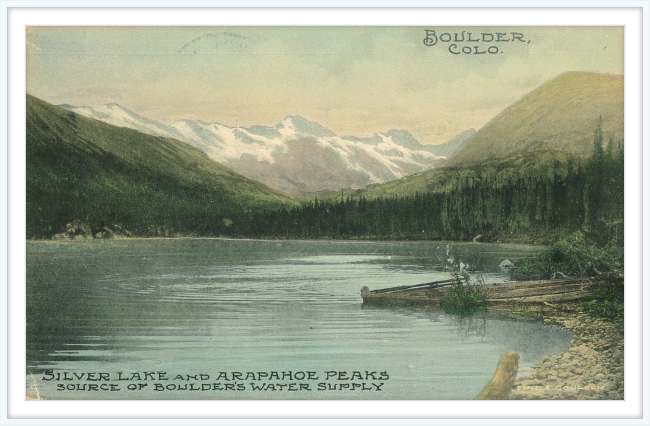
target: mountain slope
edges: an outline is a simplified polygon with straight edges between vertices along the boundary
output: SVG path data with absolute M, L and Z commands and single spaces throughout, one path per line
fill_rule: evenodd
M 62 108 L 90 118 L 105 122 L 120 127 L 124 127 L 159 136 L 167 137 L 175 139 L 179 139 L 182 136 L 172 128 L 156 121 L 146 118 L 115 103 L 91 107 L 87 106 L 81 106 L 79 107 L 66 104 L 57 105 Z
M 159 137 L 89 119 L 54 106 L 28 95 L 27 102 L 27 237 L 46 237 L 62 231 L 67 223 L 77 220 L 96 228 L 117 223 L 140 235 L 158 234 L 162 230 L 173 233 L 215 235 L 232 226 L 236 218 L 255 210 L 272 209 L 294 204 L 293 200 L 258 183 L 245 178 L 216 163 L 199 150 L 176 140 Z
M 377 185 L 372 185 L 361 189 L 344 191 L 343 196 L 355 199 L 363 198 L 368 200 L 380 198 L 390 199 L 395 198 L 412 197 L 418 194 L 437 193 L 443 193 L 462 184 L 469 184 L 473 176 L 482 171 L 487 170 L 494 174 L 508 174 L 515 176 L 528 170 L 532 170 L 542 167 L 552 168 L 557 167 L 562 168 L 573 162 L 578 162 L 582 160 L 563 151 L 540 148 L 531 150 L 521 155 L 517 155 L 503 159 L 486 161 L 478 165 L 467 167 L 446 167 L 434 170 L 430 172 Z M 341 192 L 324 192 L 313 195 L 320 200 L 335 200 L 341 198 Z
M 473 130 L 468 131 L 446 144 L 435 146 L 421 144 L 406 130 L 394 130 L 368 137 L 340 136 L 318 124 L 299 116 L 289 116 L 275 126 L 231 127 L 216 123 L 208 123 L 198 120 L 181 120 L 168 126 L 145 118 L 118 106 L 113 104 L 99 107 L 77 107 L 66 105 L 61 106 L 87 116 L 122 126 L 184 141 L 206 152 L 210 157 L 240 174 L 286 192 L 300 194 L 316 191 L 363 187 L 369 184 L 386 182 L 441 166 L 477 133 Z
M 435 154 L 446 158 L 451 159 L 456 156 L 459 151 L 474 137 L 477 135 L 477 130 L 471 129 L 464 132 L 446 143 L 429 147 L 429 151 Z
M 623 139 L 623 76 L 616 76 L 583 72 L 570 72 L 559 76 L 535 90 L 502 112 L 480 130 L 447 165 L 459 166 L 508 157 L 541 147 L 563 151 L 580 156 L 590 155 L 593 149 L 594 132 L 602 115 L 605 143 L 613 136 L 617 142 Z

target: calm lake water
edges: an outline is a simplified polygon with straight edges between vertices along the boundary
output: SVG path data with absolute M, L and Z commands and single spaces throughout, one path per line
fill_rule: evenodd
M 488 313 L 461 320 L 434 309 L 380 309 L 361 306 L 360 287 L 379 288 L 420 283 L 449 278 L 451 269 L 464 265 L 474 274 L 481 273 L 487 283 L 507 280 L 498 267 L 500 261 L 530 254 L 530 247 L 480 244 L 278 241 L 199 239 L 167 240 L 129 240 L 27 244 L 27 376 L 37 383 L 41 397 L 48 399 L 473 399 L 493 376 L 500 356 L 511 349 L 521 355 L 521 368 L 528 368 L 547 355 L 559 353 L 569 346 L 571 335 L 567 330 L 537 322 L 495 317 Z M 75 378 L 72 373 L 105 373 L 99 376 Z M 88 384 L 106 385 L 90 391 Z M 266 386 L 264 391 L 254 390 L 252 385 Z

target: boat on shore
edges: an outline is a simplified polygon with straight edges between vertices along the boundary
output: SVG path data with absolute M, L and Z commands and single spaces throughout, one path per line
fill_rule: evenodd
M 513 303 L 556 303 L 591 300 L 595 297 L 590 290 L 593 286 L 614 283 L 623 282 L 623 274 L 603 274 L 595 277 L 513 282 L 508 282 L 492 284 L 482 284 L 479 289 L 486 297 L 488 304 Z M 409 286 L 403 286 L 372 290 L 365 286 L 360 290 L 364 305 L 374 306 L 419 307 L 439 307 L 441 299 L 451 287 L 457 285 L 458 281 L 454 279 L 444 280 Z

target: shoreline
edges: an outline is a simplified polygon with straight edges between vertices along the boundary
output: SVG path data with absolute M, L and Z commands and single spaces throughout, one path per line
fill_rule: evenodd
M 168 240 L 209 240 L 232 241 L 275 242 L 295 242 L 304 243 L 327 242 L 335 244 L 345 244 L 349 243 L 362 244 L 397 244 L 401 243 L 416 244 L 430 244 L 465 245 L 504 246 L 534 248 L 545 246 L 541 244 L 529 244 L 517 242 L 480 242 L 452 240 L 409 240 L 405 239 L 401 240 L 367 239 L 331 239 L 327 238 L 315 239 L 279 238 L 275 239 L 263 238 L 245 238 L 223 237 L 205 237 L 177 236 L 175 237 L 128 237 L 106 238 L 60 239 L 26 239 L 26 243 L 82 243 L 95 242 L 118 241 Z
M 571 347 L 557 355 L 545 357 L 531 369 L 519 372 L 512 389 L 506 399 L 515 400 L 624 400 L 624 330 L 610 322 L 590 316 L 582 311 L 583 304 L 579 302 L 525 305 L 496 305 L 490 309 L 526 318 L 539 320 L 545 323 L 562 326 L 570 330 L 574 336 Z

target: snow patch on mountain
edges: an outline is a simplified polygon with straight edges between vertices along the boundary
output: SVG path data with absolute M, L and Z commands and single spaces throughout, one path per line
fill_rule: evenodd
M 168 126 L 141 116 L 116 104 L 92 107 L 60 106 L 71 111 L 118 126 L 125 127 L 186 142 L 205 152 L 211 158 L 229 167 L 236 172 L 272 187 L 292 193 L 299 193 L 359 187 L 393 180 L 441 166 L 447 159 L 449 153 L 455 154 L 476 133 L 473 129 L 446 144 L 435 146 L 421 144 L 412 134 L 405 130 L 395 129 L 369 137 L 341 136 L 318 124 L 296 115 L 287 117 L 274 126 L 231 127 L 221 124 L 188 119 L 177 121 Z
M 105 104 L 107 105 L 85 106 L 75 106 L 64 104 L 58 106 L 84 116 L 111 124 L 120 127 L 124 127 L 159 136 L 174 138 L 179 139 L 180 135 L 171 128 L 159 122 L 141 116 L 115 103 Z

